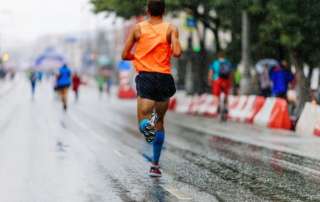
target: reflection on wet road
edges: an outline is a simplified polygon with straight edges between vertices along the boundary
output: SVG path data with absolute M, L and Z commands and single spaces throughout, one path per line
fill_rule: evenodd
M 201 202 L 212 201 L 320 201 L 320 187 L 319 162 L 314 160 L 238 142 L 212 135 L 208 135 L 170 122 L 178 117 L 174 113 L 168 116 L 167 142 L 162 164 L 164 175 L 162 179 L 152 179 L 147 176 L 149 165 L 141 153 L 148 153 L 150 145 L 144 143 L 143 139 L 136 129 L 135 108 L 134 101 L 119 101 L 114 98 L 104 98 L 100 99 L 94 88 L 83 89 L 80 101 L 76 103 L 70 100 L 71 107 L 67 114 L 63 113 L 59 104 L 54 98 L 50 85 L 46 83 L 42 84 L 34 101 L 30 99 L 28 86 L 23 83 L 17 85 L 8 95 L 0 99 L 1 112 L 0 117 L 0 202 L 33 202 L 37 201 L 56 202 L 145 201 L 197 201 Z

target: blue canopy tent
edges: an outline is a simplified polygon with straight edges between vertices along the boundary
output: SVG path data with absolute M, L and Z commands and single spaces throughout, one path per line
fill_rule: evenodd
M 54 69 L 60 67 L 64 64 L 66 63 L 65 59 L 62 54 L 57 53 L 53 48 L 49 48 L 46 50 L 36 58 L 34 66 L 39 69 Z

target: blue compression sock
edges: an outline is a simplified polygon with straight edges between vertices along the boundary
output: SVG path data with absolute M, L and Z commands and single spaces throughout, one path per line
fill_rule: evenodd
M 144 120 L 140 121 L 139 125 L 139 129 L 142 134 L 144 134 L 144 132 L 147 126 L 149 125 L 150 121 L 147 119 L 142 119 Z
M 154 139 L 153 146 L 153 163 L 158 164 L 160 159 L 161 153 L 165 138 L 165 132 L 163 131 L 157 131 L 156 134 L 155 141 Z

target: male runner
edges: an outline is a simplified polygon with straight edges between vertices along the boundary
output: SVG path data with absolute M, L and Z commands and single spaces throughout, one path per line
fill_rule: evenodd
M 138 96 L 138 116 L 140 132 L 144 135 L 147 141 L 153 144 L 153 159 L 149 174 L 152 177 L 161 177 L 161 173 L 159 163 L 161 152 L 165 137 L 164 122 L 164 118 L 167 110 L 170 97 L 174 95 L 176 91 L 175 84 L 171 72 L 171 63 L 170 65 L 171 56 L 180 57 L 182 52 L 179 40 L 179 33 L 176 27 L 168 23 L 163 21 L 163 16 L 165 12 L 165 4 L 164 0 L 147 0 L 147 7 L 148 19 L 136 25 L 128 37 L 122 56 L 123 60 L 132 60 L 137 71 L 136 83 Z M 134 46 L 136 49 L 132 52 Z
M 71 78 L 72 74 L 70 69 L 65 63 L 59 70 L 59 72 L 56 83 L 56 89 L 57 89 L 61 99 L 63 106 L 64 111 L 67 111 L 67 102 L 68 90 L 71 85 Z
M 232 75 L 232 65 L 229 60 L 225 59 L 224 53 L 220 52 L 219 54 L 218 52 L 218 57 L 212 64 L 209 69 L 209 77 L 208 75 L 209 84 L 211 84 L 212 88 L 212 94 L 216 97 L 214 98 L 218 99 L 220 108 L 219 109 L 221 114 L 225 115 L 226 116 L 222 117 L 223 121 L 225 121 L 227 116 L 228 110 L 227 108 L 228 104 L 228 98 L 229 92 L 231 88 L 232 82 L 231 73 Z M 224 93 L 223 109 L 221 109 L 220 99 L 221 93 Z
M 32 98 L 34 98 L 35 94 L 37 81 L 38 77 L 37 76 L 37 72 L 35 70 L 31 70 L 29 77 L 30 83 L 31 84 Z

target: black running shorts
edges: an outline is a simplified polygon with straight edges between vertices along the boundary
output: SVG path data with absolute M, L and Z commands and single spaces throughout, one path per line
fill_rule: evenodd
M 175 94 L 176 90 L 175 83 L 173 78 L 172 75 L 152 72 L 141 72 L 137 75 L 136 80 L 136 86 L 137 92 L 139 97 L 152 100 L 154 101 L 161 102 L 167 101 Z

